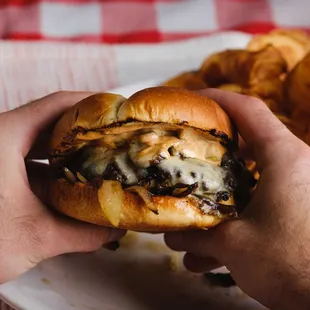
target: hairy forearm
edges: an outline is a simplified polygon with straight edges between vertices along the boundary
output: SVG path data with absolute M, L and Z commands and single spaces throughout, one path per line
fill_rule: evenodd
M 310 271 L 306 269 L 301 269 L 286 267 L 285 273 L 278 273 L 277 278 L 274 278 L 275 282 L 275 290 L 270 290 L 269 294 L 267 294 L 268 298 L 266 301 L 266 305 L 272 310 L 290 310 L 295 309 L 302 310 L 306 310 L 310 309 Z M 291 271 L 289 275 L 287 271 Z

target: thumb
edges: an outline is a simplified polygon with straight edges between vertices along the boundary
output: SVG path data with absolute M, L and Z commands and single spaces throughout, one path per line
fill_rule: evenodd
M 215 227 L 207 230 L 176 232 L 166 233 L 165 236 L 165 242 L 172 250 L 179 251 L 184 251 L 193 254 L 197 257 L 204 258 L 212 258 L 214 262 L 219 265 L 227 265 L 230 259 L 235 256 L 241 245 L 244 244 L 243 237 L 247 235 L 249 226 L 240 219 L 236 220 L 228 220 Z M 210 265 L 210 260 L 207 264 Z
M 236 125 L 241 136 L 249 147 L 253 150 L 254 158 L 259 165 L 259 166 L 264 167 L 276 158 L 280 161 L 281 157 L 285 161 L 287 157 L 287 144 L 291 142 L 295 142 L 297 139 L 288 129 L 269 109 L 262 101 L 256 98 L 246 96 L 216 89 L 207 89 L 199 92 L 200 94 L 208 96 L 217 102 L 230 116 Z

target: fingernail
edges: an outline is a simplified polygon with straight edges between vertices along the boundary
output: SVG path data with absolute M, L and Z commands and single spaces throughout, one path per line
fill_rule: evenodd
M 125 230 L 117 229 L 115 229 L 111 228 L 110 230 L 110 234 L 108 242 L 118 241 L 120 239 L 125 236 L 126 232 Z

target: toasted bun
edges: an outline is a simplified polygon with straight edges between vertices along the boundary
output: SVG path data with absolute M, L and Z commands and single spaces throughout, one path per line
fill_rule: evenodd
M 221 219 L 215 216 L 203 214 L 197 206 L 188 198 L 178 198 L 167 196 L 152 196 L 153 202 L 158 209 L 158 214 L 155 214 L 147 208 L 141 198 L 134 194 L 123 191 L 125 199 L 120 217 L 118 228 L 146 232 L 158 232 L 184 230 L 199 229 L 206 229 L 215 226 L 225 218 L 225 216 Z M 51 186 L 49 201 L 60 212 L 73 218 L 98 225 L 114 227 L 107 218 L 104 213 L 98 198 L 98 190 L 97 188 L 80 183 L 71 184 L 63 179 L 57 179 Z
M 90 141 L 101 137 L 112 130 L 114 134 L 132 126 L 137 129 L 146 123 L 167 124 L 190 126 L 203 131 L 213 130 L 225 133 L 228 137 L 233 138 L 233 130 L 230 120 L 224 111 L 211 99 L 183 89 L 166 87 L 156 87 L 143 90 L 133 95 L 128 99 L 118 95 L 110 94 L 97 94 L 83 100 L 67 111 L 56 125 L 52 139 L 51 166 L 55 165 L 60 162 L 59 158 L 65 158 L 68 150 L 73 152 Z M 124 199 L 119 222 L 116 227 L 138 231 L 155 232 L 208 228 L 213 226 L 224 220 L 226 216 L 216 216 L 204 214 L 195 201 L 190 198 L 178 198 L 167 196 L 152 196 L 153 205 L 158 209 L 158 214 L 154 214 L 145 204 L 143 200 L 137 195 L 120 188 L 121 194 Z M 72 184 L 65 179 L 61 178 L 54 180 L 51 184 L 49 192 L 49 204 L 62 213 L 79 220 L 105 226 L 113 226 L 105 214 L 101 201 L 111 201 L 110 192 L 101 193 L 102 184 L 99 188 L 90 184 L 77 181 Z M 107 184 L 108 180 L 102 183 Z
M 80 133 L 88 133 L 88 138 L 93 135 L 93 139 L 97 139 L 104 134 L 105 128 L 113 126 L 119 123 L 136 122 L 168 123 L 178 125 L 183 124 L 206 131 L 213 130 L 225 133 L 229 138 L 233 138 L 233 127 L 228 116 L 218 104 L 209 98 L 181 88 L 165 87 L 155 87 L 139 91 L 127 99 L 119 95 L 103 93 L 93 95 L 81 101 L 67 111 L 56 125 L 51 142 L 52 154 L 59 154 L 71 148 L 77 147 L 83 139 Z

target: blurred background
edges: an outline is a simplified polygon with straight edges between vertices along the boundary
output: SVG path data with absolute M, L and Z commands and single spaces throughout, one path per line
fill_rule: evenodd
M 275 28 L 296 28 L 308 30 L 310 23 L 309 13 L 310 5 L 309 0 L 121 0 L 88 1 L 84 0 L 0 0 L 0 84 L 2 88 L 0 94 L 0 112 L 12 108 L 38 97 L 60 89 L 101 91 L 146 80 L 161 80 L 185 70 L 191 70 L 199 66 L 204 58 L 213 52 L 227 48 L 244 48 L 252 34 L 265 33 Z

